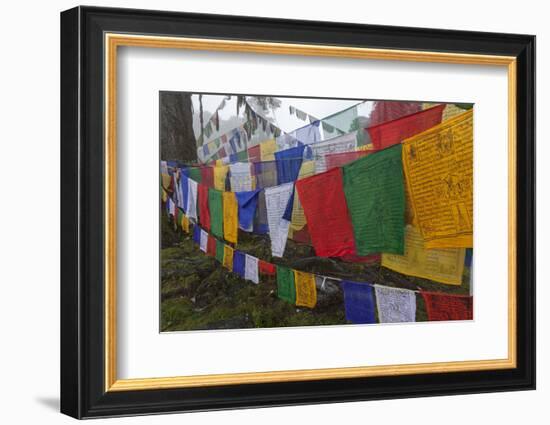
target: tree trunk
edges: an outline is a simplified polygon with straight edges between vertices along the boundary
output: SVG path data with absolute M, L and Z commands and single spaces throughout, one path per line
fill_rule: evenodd
M 160 97 L 160 134 L 161 156 L 161 160 L 178 160 L 184 162 L 197 162 L 197 151 L 196 140 L 193 128 L 193 112 L 191 94 L 175 92 L 161 92 Z

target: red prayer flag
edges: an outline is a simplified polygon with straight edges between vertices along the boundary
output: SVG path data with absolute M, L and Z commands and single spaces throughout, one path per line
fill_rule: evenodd
M 311 245 L 311 237 L 310 235 L 306 224 L 302 229 L 293 231 L 292 240 L 299 243 Z
M 216 255 L 216 239 L 211 235 L 208 236 L 207 247 L 207 251 L 206 253 L 207 255 L 215 257 Z
M 472 320 L 473 316 L 473 297 L 466 295 L 452 295 L 422 291 L 421 294 L 424 300 L 429 321 L 467 320 Z
M 276 267 L 274 264 L 267 262 L 263 260 L 259 260 L 258 264 L 259 272 L 266 275 L 270 275 L 274 276 L 276 273 Z
M 207 186 L 208 187 L 214 187 L 213 180 L 213 168 L 210 166 L 203 166 L 200 168 L 201 176 L 201 183 Z
M 375 150 L 385 149 L 390 146 L 400 143 L 407 138 L 422 132 L 432 127 L 441 123 L 442 113 L 446 105 L 443 104 L 409 115 L 399 118 L 395 120 L 372 126 L 366 129 L 370 135 L 371 141 Z
M 208 189 L 209 189 L 207 185 L 199 182 L 198 187 L 198 200 L 199 220 L 202 227 L 210 231 L 210 214 L 208 202 Z
M 296 188 L 306 219 L 313 246 L 318 257 L 340 257 L 346 255 L 352 255 L 356 253 L 354 236 L 343 188 L 342 168 L 335 168 L 326 172 L 296 181 Z
M 259 143 L 258 145 L 248 148 L 248 158 L 249 162 L 257 162 L 261 161 L 261 149 Z
M 406 115 L 409 115 L 422 110 L 422 104 L 419 102 L 410 102 L 388 101 L 376 101 L 369 118 L 369 126 L 374 126 L 385 122 L 394 120 Z
M 348 152 L 329 154 L 325 156 L 326 165 L 328 170 L 333 169 L 331 168 L 341 167 L 347 164 L 365 156 L 372 152 L 366 151 L 351 151 L 353 152 Z
M 349 255 L 343 256 L 341 259 L 346 262 L 359 263 L 371 264 L 375 263 L 379 263 L 381 259 L 381 254 L 371 254 L 365 256 Z

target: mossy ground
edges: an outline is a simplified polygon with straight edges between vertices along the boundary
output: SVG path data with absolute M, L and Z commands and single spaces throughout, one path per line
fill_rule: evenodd
M 193 242 L 191 236 L 174 227 L 162 213 L 161 284 L 161 331 L 175 331 L 254 328 L 346 324 L 342 291 L 338 291 L 322 300 L 314 309 L 300 308 L 278 299 L 275 277 L 260 276 L 260 283 L 256 285 L 223 268 L 214 258 L 206 255 Z M 316 258 L 311 247 L 288 241 L 284 259 L 272 259 L 268 237 L 239 232 L 238 249 L 262 259 L 318 274 L 405 288 L 461 294 L 469 294 L 469 268 L 465 267 L 462 286 L 444 285 L 427 280 L 403 275 L 375 264 L 344 263 L 336 260 Z M 417 321 L 427 320 L 423 298 L 417 295 Z

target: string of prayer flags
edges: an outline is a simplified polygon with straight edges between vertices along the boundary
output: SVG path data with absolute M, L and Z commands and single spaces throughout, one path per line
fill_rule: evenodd
M 356 132 L 352 132 L 341 136 L 315 143 L 314 145 L 311 145 L 315 162 L 315 173 L 321 173 L 327 170 L 326 156 L 330 154 L 341 153 L 355 151 L 356 147 Z
M 260 283 L 259 282 L 258 258 L 247 254 L 245 256 L 245 273 L 244 278 L 251 281 L 256 284 Z
M 421 294 L 424 300 L 429 321 L 464 320 L 473 320 L 473 299 L 471 296 L 463 295 L 450 295 L 446 294 L 421 291 Z
M 473 110 L 469 110 L 403 142 L 403 167 L 415 217 L 425 242 L 425 248 L 455 248 L 472 247 L 473 209 Z
M 277 284 L 277 294 L 279 298 L 292 304 L 296 304 L 296 291 L 294 279 L 294 274 L 292 269 L 282 266 L 278 265 L 276 266 Z
M 221 191 L 225 191 L 226 187 L 226 178 L 229 170 L 229 166 L 216 164 L 216 165 L 213 170 L 214 180 L 214 188 Z
M 416 294 L 409 290 L 378 285 L 374 285 L 379 322 L 384 323 L 414 322 L 416 319 Z
M 216 240 L 216 259 L 219 263 L 223 264 L 224 258 L 224 250 L 225 244 L 221 241 L 217 239 Z
M 205 253 L 207 252 L 208 238 L 209 235 L 208 234 L 205 230 L 201 228 L 200 231 L 200 250 L 204 252 Z
M 215 236 L 219 238 L 223 238 L 223 192 L 216 189 L 210 188 L 208 192 L 208 204 L 210 212 L 210 223 L 211 231 Z
M 353 227 L 357 255 L 361 256 L 381 252 L 400 254 L 404 254 L 404 222 L 405 204 L 401 158 L 401 145 L 396 145 L 392 147 L 365 157 L 343 167 L 343 173 L 344 191 Z
M 364 324 L 375 323 L 376 319 L 374 294 L 371 284 L 348 281 L 342 281 L 341 286 L 344 292 L 344 300 L 346 320 L 355 324 Z
M 216 255 L 216 240 L 212 235 L 208 235 L 207 248 L 206 254 L 209 256 L 215 257 Z
M 429 279 L 441 283 L 453 285 L 461 285 L 463 272 L 465 261 L 465 248 L 452 248 L 426 249 L 424 245 L 424 241 L 420 232 L 415 226 L 407 225 L 405 231 L 405 253 L 403 256 L 392 254 L 382 253 L 382 266 L 406 275 Z
M 188 183 L 187 212 L 186 210 L 187 215 L 190 219 L 197 220 L 197 199 L 198 185 L 196 181 L 191 178 L 187 179 Z
M 258 196 L 259 190 L 253 190 L 255 191 L 237 192 L 236 195 L 238 206 L 238 213 L 239 227 L 243 230 L 249 232 L 253 232 L 253 221 L 255 216 L 258 200 Z
M 301 167 L 305 146 L 301 145 L 283 151 L 275 152 L 276 165 L 277 169 L 277 184 L 279 185 L 296 181 Z
M 229 270 L 230 271 L 232 271 L 233 267 L 233 253 L 234 251 L 232 247 L 226 244 L 224 244 L 223 266 Z
M 229 242 L 236 244 L 238 236 L 238 205 L 235 193 L 231 192 L 223 192 L 223 229 L 224 239 Z
M 209 188 L 204 184 L 200 183 L 198 186 L 198 194 L 199 216 L 199 222 L 203 228 L 210 229 L 210 210 L 208 205 L 209 197 Z
M 405 139 L 420 133 L 434 126 L 440 124 L 443 110 L 446 105 L 439 105 L 432 108 L 420 111 L 413 114 L 402 117 L 392 121 L 386 122 L 367 128 L 370 138 L 375 150 L 380 150 L 399 143 Z
M 316 255 L 320 257 L 338 257 L 355 254 L 355 242 L 353 230 L 348 210 L 346 206 L 346 198 L 343 191 L 342 168 L 334 168 L 329 171 L 296 181 L 296 188 L 308 224 L 308 228 Z
M 233 255 L 233 272 L 243 278 L 245 277 L 245 253 L 242 253 L 244 252 L 238 250 L 234 250 Z
M 259 145 L 260 147 L 260 155 L 261 161 L 270 161 L 275 160 L 275 156 L 274 155 L 277 150 L 277 144 L 275 139 L 269 139 L 264 141 Z
M 274 276 L 276 273 L 276 267 L 274 264 L 267 262 L 263 260 L 259 260 L 258 264 L 258 268 L 260 273 L 265 275 Z
M 310 308 L 314 308 L 317 302 L 317 297 L 315 277 L 313 274 L 305 272 L 294 270 L 295 291 L 296 295 L 296 306 L 301 306 Z
M 294 183 L 287 183 L 282 185 L 271 187 L 265 189 L 265 197 L 269 232 L 271 243 L 272 255 L 276 257 L 282 257 L 286 246 L 290 222 L 283 217 L 294 188 Z

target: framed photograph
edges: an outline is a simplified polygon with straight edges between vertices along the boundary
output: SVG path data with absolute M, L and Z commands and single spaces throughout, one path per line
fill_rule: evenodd
M 81 418 L 532 389 L 535 385 L 535 74 L 535 36 L 119 9 L 79 7 L 61 13 L 61 195 L 62 202 L 61 355 L 61 412 Z

